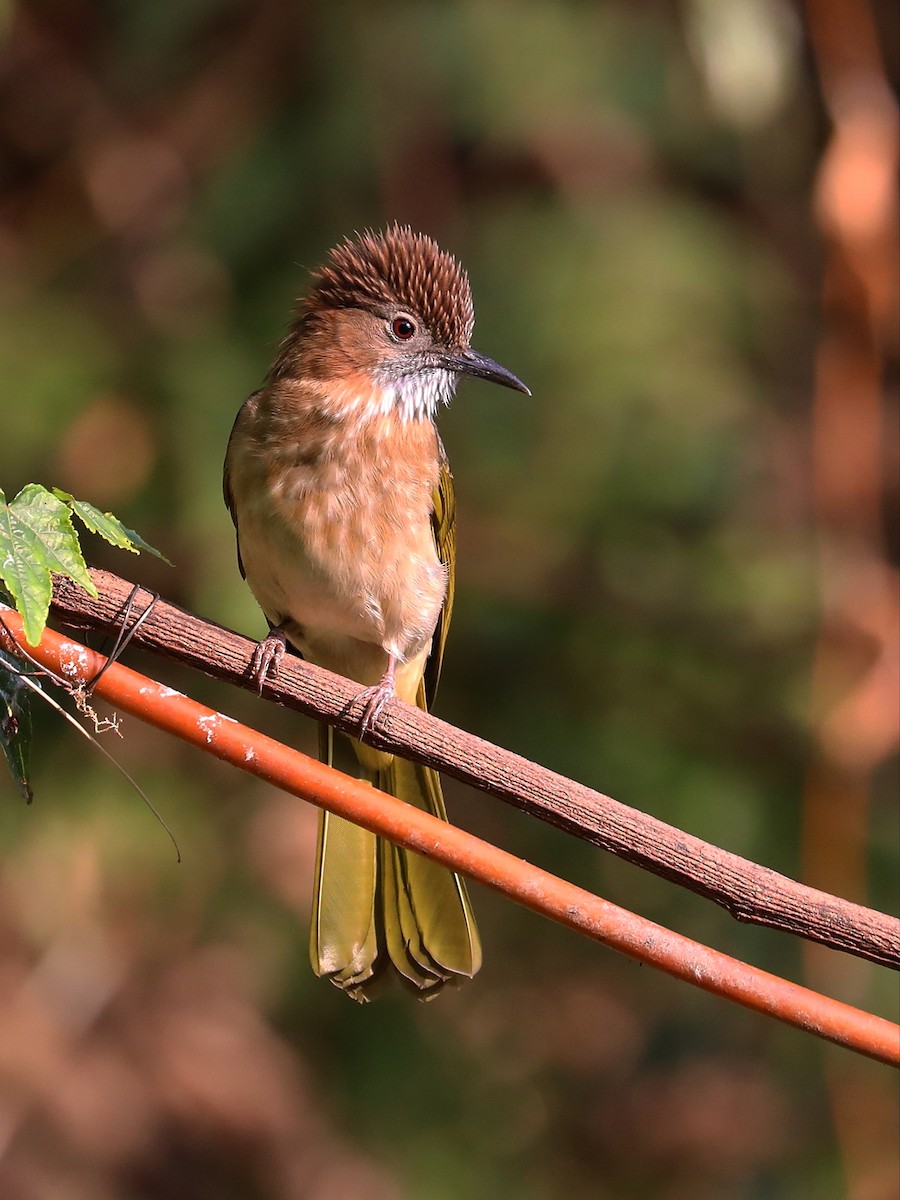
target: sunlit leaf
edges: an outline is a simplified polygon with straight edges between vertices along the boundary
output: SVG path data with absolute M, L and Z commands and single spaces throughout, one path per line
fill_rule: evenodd
M 78 500 L 70 494 L 54 487 L 53 492 L 55 497 L 69 506 L 91 532 L 99 535 L 112 545 L 136 553 L 143 551 L 149 552 L 170 565 L 170 561 L 159 551 L 147 542 L 137 533 L 127 527 L 111 513 L 103 512 L 89 502 Z
M 8 589 L 22 617 L 26 640 L 33 646 L 39 641 L 46 622 L 52 590 L 51 572 L 60 572 L 70 577 L 92 595 L 98 594 L 87 570 L 68 506 L 40 485 L 28 484 L 9 505 L 0 492 L 0 577 Z
M 52 588 L 49 571 L 40 563 L 40 542 L 31 529 L 21 521 L 17 513 L 6 504 L 5 497 L 0 490 L 0 576 L 24 622 L 25 636 L 33 646 L 39 639 L 46 620 Z

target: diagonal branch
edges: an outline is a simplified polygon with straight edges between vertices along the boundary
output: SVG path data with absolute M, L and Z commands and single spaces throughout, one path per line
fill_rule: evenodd
M 715 846 L 450 725 L 396 699 L 387 705 L 368 740 L 374 745 L 430 765 L 639 866 L 717 902 L 739 920 L 779 929 L 893 968 L 900 967 L 900 920 L 817 890 Z M 240 687 L 251 688 L 248 665 L 257 643 L 159 599 L 135 635 L 135 643 Z M 283 660 L 276 682 L 265 684 L 263 695 L 351 733 L 358 732 L 353 704 L 358 685 L 289 655 Z M 119 626 L 133 585 L 110 573 L 92 570 L 99 596 L 95 600 L 70 580 L 56 577 L 52 609 L 66 624 L 110 630 Z M 144 592 L 132 607 L 138 616 L 153 597 Z
M 349 777 L 117 663 L 110 665 L 101 655 L 48 629 L 31 655 L 75 686 L 93 683 L 97 694 L 121 709 L 245 771 L 479 881 L 536 912 L 609 947 L 703 989 L 889 1065 L 900 1065 L 900 1027 L 889 1021 L 780 978 L 671 931 L 604 900 L 426 812 Z M 4 628 L 22 647 L 22 618 L 3 607 Z

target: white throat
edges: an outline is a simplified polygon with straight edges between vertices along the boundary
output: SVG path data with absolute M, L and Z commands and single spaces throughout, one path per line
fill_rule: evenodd
M 381 402 L 379 415 L 395 414 L 404 422 L 426 419 L 433 419 L 440 404 L 449 404 L 455 392 L 457 378 L 455 373 L 437 367 L 401 376 L 393 375 L 380 383 Z

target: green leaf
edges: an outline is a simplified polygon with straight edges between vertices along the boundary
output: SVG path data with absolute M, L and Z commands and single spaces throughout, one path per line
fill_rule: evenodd
M 37 484 L 28 484 L 9 505 L 0 490 L 0 580 L 8 590 L 22 618 L 26 640 L 31 645 L 37 644 L 45 627 L 52 593 L 52 572 L 67 575 L 94 597 L 98 594 L 86 566 L 72 518 L 74 512 L 91 532 L 98 533 L 113 545 L 136 553 L 145 550 L 168 562 L 163 555 L 110 513 L 103 513 L 94 506 L 58 489 L 52 492 Z
M 87 571 L 68 507 L 40 485 L 31 484 L 23 488 L 11 504 L 6 505 L 0 492 L 0 575 L 9 590 L 22 617 L 26 639 L 32 646 L 37 644 L 45 626 L 52 590 L 51 571 L 68 575 L 94 596 L 98 593 Z
M 168 564 L 173 565 L 163 554 L 148 543 L 138 534 L 127 527 L 110 512 L 104 513 L 88 502 L 80 501 L 60 489 L 54 488 L 52 493 L 61 501 L 66 503 L 92 533 L 98 534 L 114 546 L 136 553 L 143 551 L 149 552 Z
M 37 644 L 46 620 L 52 588 L 49 572 L 39 563 L 40 544 L 30 529 L 21 522 L 5 501 L 5 497 L 0 490 L 0 577 L 11 595 L 14 605 L 22 616 L 27 640 L 33 645 Z
M 30 758 L 32 729 L 29 691 L 19 678 L 20 662 L 0 650 L 0 741 L 12 776 L 21 794 L 29 804 L 32 799 L 32 791 L 29 780 L 28 771 Z

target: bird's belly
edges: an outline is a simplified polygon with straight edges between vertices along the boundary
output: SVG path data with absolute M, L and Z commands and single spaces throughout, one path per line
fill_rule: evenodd
M 373 538 L 365 514 L 343 511 L 339 520 L 327 520 L 312 497 L 305 503 L 294 502 L 287 516 L 277 505 L 241 505 L 240 547 L 247 583 L 271 623 L 289 622 L 285 633 L 307 659 L 365 684 L 377 682 L 386 669 L 389 654 L 407 662 L 429 645 L 444 599 L 447 575 L 434 550 L 429 527 L 423 540 L 414 528 L 390 536 Z

